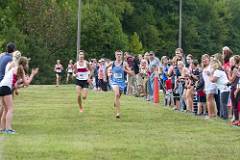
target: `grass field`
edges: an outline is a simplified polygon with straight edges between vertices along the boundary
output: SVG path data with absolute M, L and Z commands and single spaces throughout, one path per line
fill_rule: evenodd
M 113 95 L 111 92 L 107 93 L 98 93 L 90 92 L 88 99 L 84 104 L 85 108 L 84 113 L 79 113 L 77 108 L 75 90 L 73 85 L 57 87 L 53 86 L 32 86 L 27 89 L 22 89 L 19 96 L 15 98 L 15 107 L 14 122 L 13 126 L 17 131 L 17 135 L 0 135 L 0 160 L 136 160 L 201 160 L 205 159 L 214 160 L 240 160 L 240 129 L 231 127 L 225 122 L 221 120 L 208 120 L 183 113 L 175 112 L 165 108 L 146 102 L 140 98 L 129 97 L 125 96 L 122 97 L 122 116 L 120 120 L 115 119 L 113 112 Z

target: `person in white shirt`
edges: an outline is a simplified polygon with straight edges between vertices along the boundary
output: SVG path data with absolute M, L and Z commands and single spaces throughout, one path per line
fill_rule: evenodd
M 207 101 L 208 117 L 205 117 L 208 119 L 216 116 L 216 103 L 214 97 L 217 91 L 217 88 L 216 84 L 210 81 L 210 78 L 212 71 L 210 64 L 210 56 L 208 54 L 204 54 L 202 57 L 202 61 L 203 69 L 202 75 L 204 80 L 205 86 L 204 85 L 204 90 L 206 94 Z
M 228 117 L 228 108 L 227 106 L 229 98 L 230 93 L 229 80 L 228 80 L 226 72 L 222 69 L 222 65 L 218 60 L 214 60 L 211 62 L 211 66 L 213 70 L 213 73 L 210 78 L 210 81 L 216 84 L 217 87 L 220 91 L 220 117 L 224 119 L 227 119 Z

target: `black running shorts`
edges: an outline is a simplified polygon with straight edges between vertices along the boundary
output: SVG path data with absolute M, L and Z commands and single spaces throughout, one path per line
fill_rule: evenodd
M 80 80 L 76 79 L 76 85 L 81 87 L 82 88 L 88 88 L 89 84 L 87 80 Z
M 12 94 L 12 90 L 7 86 L 4 86 L 0 87 L 0 96 L 4 96 L 11 95 Z

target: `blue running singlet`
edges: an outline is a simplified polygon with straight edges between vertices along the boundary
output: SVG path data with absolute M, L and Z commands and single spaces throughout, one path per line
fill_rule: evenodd
M 124 91 L 124 90 L 126 86 L 124 77 L 124 73 L 123 62 L 120 66 L 116 66 L 114 61 L 112 65 L 112 69 L 111 84 L 113 86 L 115 85 L 119 86 L 120 91 Z

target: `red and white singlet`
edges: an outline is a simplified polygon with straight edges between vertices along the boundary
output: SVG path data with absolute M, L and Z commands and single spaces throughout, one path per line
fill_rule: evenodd
M 81 80 L 88 80 L 89 71 L 87 67 L 87 63 L 88 62 L 84 61 L 83 66 L 80 66 L 79 62 L 77 62 L 77 68 L 76 79 Z

